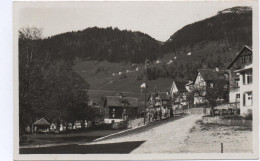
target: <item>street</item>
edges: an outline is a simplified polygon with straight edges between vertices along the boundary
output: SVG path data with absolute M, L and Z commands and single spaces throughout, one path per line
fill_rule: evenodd
M 65 145 L 57 145 L 25 148 L 20 147 L 20 153 L 23 154 L 113 154 L 127 154 L 131 153 L 135 154 L 156 153 L 186 153 L 203 152 L 220 153 L 220 144 L 224 143 L 224 152 L 252 152 L 252 147 L 251 143 L 252 139 L 252 129 L 241 126 L 228 126 L 209 124 L 201 124 L 201 120 L 202 115 L 197 114 L 195 115 L 189 115 L 182 117 L 158 121 L 139 128 L 130 130 L 122 133 L 106 137 L 98 141 L 88 142 L 85 139 L 74 143 L 68 143 Z M 237 145 L 244 144 L 248 146 L 237 146 Z M 206 138 L 201 136 L 207 136 Z
M 189 134 L 189 130 L 194 126 L 196 121 L 201 118 L 201 115 L 191 115 L 171 122 L 169 122 L 161 125 L 148 130 L 143 132 L 111 139 L 97 142 L 90 143 L 87 145 L 107 144 L 124 142 L 128 141 L 129 142 L 143 141 L 145 143 L 143 143 L 138 147 L 132 151 L 130 152 L 133 153 L 137 153 L 141 154 L 146 153 L 171 153 L 178 152 L 179 148 L 183 146 L 185 143 L 185 139 Z
M 190 115 L 182 118 L 162 121 L 162 123 L 157 125 L 154 127 L 144 127 L 144 129 L 134 130 L 127 132 L 123 135 L 118 135 L 118 137 L 114 137 L 99 141 L 95 142 L 61 145 L 57 146 L 33 148 L 20 148 L 20 153 L 23 154 L 67 154 L 65 153 L 72 154 L 101 153 L 149 153 L 158 152 L 165 153 L 174 152 L 175 149 L 181 146 L 189 132 L 189 130 L 195 123 L 197 119 L 201 118 L 201 115 Z

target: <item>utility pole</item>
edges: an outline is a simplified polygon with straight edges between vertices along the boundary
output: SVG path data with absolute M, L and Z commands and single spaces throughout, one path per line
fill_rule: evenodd
M 147 58 L 145 61 L 145 97 L 144 104 L 145 102 L 144 113 L 144 123 L 145 125 L 146 113 L 146 102 L 147 88 L 147 75 L 148 71 L 147 73 L 147 68 L 149 64 L 149 60 Z

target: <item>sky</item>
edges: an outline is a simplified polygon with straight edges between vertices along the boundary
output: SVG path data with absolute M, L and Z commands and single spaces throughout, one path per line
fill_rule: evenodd
M 118 2 L 114 1 L 106 2 L 101 2 L 43 2 L 35 2 L 30 4 L 26 3 L 23 5 L 19 5 L 18 12 L 18 27 L 33 26 L 43 28 L 43 36 L 46 37 L 70 31 L 82 30 L 86 28 L 95 26 L 104 28 L 109 27 L 116 27 L 122 30 L 130 30 L 143 32 L 160 41 L 165 41 L 169 39 L 172 34 L 186 25 L 216 15 L 218 11 L 237 6 L 246 6 L 247 4 L 241 1 L 233 2 L 225 2 L 221 1 L 217 2 L 183 2 L 177 1 L 173 2 L 168 1 L 154 2 L 151 1 L 147 2 L 130 2 L 124 1 Z

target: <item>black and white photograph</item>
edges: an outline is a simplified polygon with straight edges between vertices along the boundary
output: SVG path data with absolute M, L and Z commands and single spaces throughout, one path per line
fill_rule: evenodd
M 258 1 L 95 1 L 59 2 L 20 2 L 13 3 L 14 23 L 14 150 L 15 160 L 62 159 L 103 159 L 131 159 L 257 159 L 259 155 L 259 147 L 258 54 Z

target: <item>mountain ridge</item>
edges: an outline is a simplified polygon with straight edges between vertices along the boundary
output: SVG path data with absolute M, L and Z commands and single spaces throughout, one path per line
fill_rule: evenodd
M 236 7 L 223 10 L 219 12 L 214 16 L 185 26 L 173 34 L 167 41 L 163 43 L 142 32 L 126 30 L 121 30 L 112 27 L 104 28 L 94 27 L 79 31 L 69 32 L 57 35 L 41 40 L 40 54 L 46 54 L 50 61 L 58 61 L 63 60 L 68 61 L 70 65 L 85 81 L 89 83 L 91 89 L 95 89 L 120 90 L 127 89 L 133 92 L 138 92 L 140 84 L 144 81 L 144 72 L 142 71 L 127 74 L 127 70 L 136 70 L 136 67 L 144 67 L 144 61 L 148 58 L 155 67 L 151 67 L 148 71 L 148 82 L 152 84 L 150 88 L 155 89 L 159 82 L 156 80 L 168 80 L 172 80 L 185 81 L 192 80 L 199 68 L 225 68 L 239 50 L 245 45 L 252 46 L 252 10 L 247 7 Z M 170 59 L 173 62 L 169 64 L 162 63 L 157 65 L 156 61 L 169 62 Z M 119 72 L 124 73 L 120 76 L 112 77 L 113 72 L 119 75 Z

